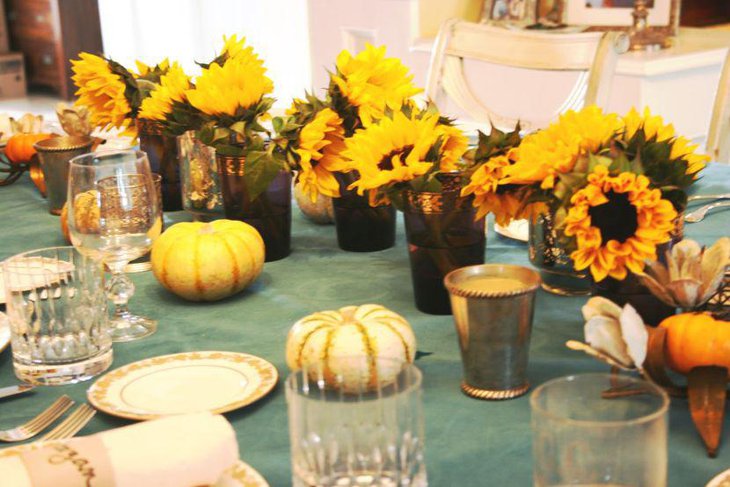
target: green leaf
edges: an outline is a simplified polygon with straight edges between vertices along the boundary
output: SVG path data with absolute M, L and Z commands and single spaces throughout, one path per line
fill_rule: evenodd
M 229 129 L 237 134 L 242 135 L 246 135 L 246 130 L 247 126 L 245 121 L 240 121 L 233 124 L 229 127 Z
M 249 196 L 251 200 L 256 199 L 260 194 L 264 192 L 282 169 L 284 169 L 284 165 L 281 160 L 271 154 L 264 151 L 249 151 L 246 155 L 244 178 L 249 191 Z

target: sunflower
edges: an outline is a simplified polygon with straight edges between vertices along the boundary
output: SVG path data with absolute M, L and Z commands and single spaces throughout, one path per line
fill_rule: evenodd
M 611 177 L 606 166 L 598 165 L 588 177 L 588 184 L 572 196 L 565 221 L 564 234 L 569 237 L 575 237 L 577 248 L 571 255 L 577 270 L 589 269 L 595 281 L 601 281 L 608 276 L 620 280 L 625 278 L 628 272 L 641 273 L 646 259 L 656 260 L 656 246 L 669 240 L 675 225 L 676 211 L 670 201 L 661 198 L 661 190 L 649 188 L 650 181 L 646 176 L 625 172 Z
M 235 57 L 228 59 L 222 66 L 213 62 L 197 79 L 195 88 L 186 91 L 185 94 L 192 105 L 207 115 L 216 116 L 236 116 L 240 109 L 248 109 L 260 101 L 263 96 L 273 91 L 273 82 L 265 75 L 266 69 L 255 55 L 244 50 Z
M 396 183 L 410 181 L 429 172 L 442 155 L 433 153 L 433 148 L 442 137 L 442 133 L 438 125 L 438 114 L 428 114 L 422 117 L 416 115 L 408 116 L 398 110 L 392 117 L 385 117 L 378 123 L 357 131 L 354 135 L 346 140 L 346 149 L 341 153 L 345 160 L 343 171 L 357 170 L 360 178 L 350 185 L 350 189 L 356 189 L 361 196 L 368 190 L 371 205 L 375 206 L 388 200 L 382 194 L 378 194 L 378 189 Z
M 338 55 L 336 63 L 337 73 L 332 75 L 332 80 L 342 94 L 350 103 L 358 108 L 358 115 L 365 123 L 375 118 L 382 118 L 386 109 L 399 110 L 406 100 L 422 91 L 414 86 L 412 82 L 413 76 L 408 74 L 408 68 L 402 64 L 398 58 L 385 58 L 386 47 L 382 46 L 377 48 L 367 43 L 365 49 L 353 57 L 346 49 Z
M 331 108 L 324 108 L 315 115 L 314 119 L 302 128 L 299 137 L 299 147 L 295 151 L 300 157 L 300 171 L 298 177 L 304 191 L 314 203 L 318 194 L 333 197 L 339 197 L 339 185 L 332 172 L 342 168 L 342 158 L 339 154 L 345 149 L 344 136 L 344 130 L 341 119 Z
M 669 161 L 684 160 L 687 164 L 686 174 L 693 175 L 695 179 L 711 158 L 707 155 L 696 153 L 698 146 L 682 136 L 677 136 L 672 124 L 665 125 L 661 116 L 652 115 L 648 107 L 643 111 L 643 116 L 634 108 L 622 119 L 624 126 L 623 139 L 628 142 L 635 138 L 639 130 L 643 130 L 643 137 L 644 141 L 665 142 L 671 145 L 671 151 L 669 157 Z
M 621 127 L 621 122 L 616 114 L 604 114 L 601 109 L 595 106 L 589 106 L 578 112 L 571 110 L 560 116 L 559 121 L 542 130 L 526 136 L 521 143 L 519 161 L 505 170 L 505 184 L 530 184 L 539 182 L 542 189 L 554 188 L 556 174 L 571 172 L 580 156 L 589 153 L 596 153 L 603 147 L 607 145 Z
M 446 172 L 458 170 L 458 165 L 468 148 L 468 140 L 461 129 L 451 125 L 443 124 L 439 124 L 436 129 L 441 133 L 442 139 L 442 150 L 443 156 L 440 165 L 440 170 Z
M 92 123 L 102 129 L 127 127 L 129 125 L 132 108 L 125 95 L 126 85 L 122 76 L 113 72 L 111 65 L 106 59 L 92 54 L 83 52 L 79 59 L 71 61 L 74 74 L 72 78 L 78 89 L 75 94 L 78 98 L 76 105 L 88 107 Z
M 505 171 L 513 162 L 508 155 L 498 155 L 491 158 L 477 169 L 472 175 L 468 184 L 461 191 L 462 196 L 474 195 L 474 206 L 478 208 L 476 219 L 480 219 L 490 212 L 494 213 L 497 223 L 503 225 L 507 225 L 517 212 L 520 202 L 510 193 L 498 193 L 499 186 Z M 512 151 L 513 157 L 516 151 Z
M 139 78 L 155 77 L 159 77 L 162 73 L 166 73 L 170 67 L 170 63 L 168 58 L 166 58 L 156 65 L 152 67 L 141 61 L 135 60 L 137 71 L 136 77 Z
M 161 76 L 160 83 L 155 89 L 151 91 L 149 96 L 142 101 L 139 113 L 139 118 L 154 120 L 165 120 L 172 110 L 173 102 L 183 102 L 185 99 L 185 91 L 190 88 L 190 78 L 185 74 L 183 70 L 177 63 L 173 63 L 167 71 L 167 73 Z

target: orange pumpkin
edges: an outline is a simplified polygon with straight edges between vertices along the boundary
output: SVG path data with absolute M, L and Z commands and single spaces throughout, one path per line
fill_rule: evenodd
M 661 322 L 659 326 L 666 329 L 666 337 L 665 352 L 668 364 L 672 370 L 684 374 L 696 367 L 703 366 L 718 366 L 727 368 L 730 375 L 730 322 L 713 319 L 711 315 L 704 313 L 684 313 L 669 317 Z
M 5 153 L 12 164 L 27 164 L 36 153 L 34 146 L 36 142 L 50 138 L 52 134 L 43 133 L 33 134 L 19 133 L 10 137 L 5 148 Z
M 60 218 L 61 231 L 67 243 L 71 244 L 70 234 L 68 224 L 68 205 L 64 204 L 61 211 Z

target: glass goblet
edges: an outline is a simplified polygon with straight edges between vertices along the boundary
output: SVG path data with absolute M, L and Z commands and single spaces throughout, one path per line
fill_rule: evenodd
M 115 305 L 110 328 L 113 341 L 120 342 L 139 339 L 156 331 L 156 320 L 132 314 L 128 308 L 128 302 L 134 293 L 134 285 L 124 273 L 124 268 L 127 263 L 147 253 L 162 229 L 158 200 L 146 154 L 140 151 L 129 150 L 92 153 L 75 158 L 71 161 L 69 170 L 68 221 L 72 243 L 82 253 L 102 261 L 112 273 L 112 277 L 106 284 L 107 295 Z

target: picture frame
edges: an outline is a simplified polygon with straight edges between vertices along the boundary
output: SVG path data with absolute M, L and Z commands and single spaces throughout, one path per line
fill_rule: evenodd
M 484 0 L 482 4 L 481 19 L 481 23 L 486 23 L 507 24 L 519 26 L 525 26 L 537 23 L 537 5 L 539 0 Z
M 634 9 L 634 0 L 565 0 L 566 4 L 563 11 L 563 21 L 570 25 L 585 25 L 593 27 L 593 30 L 628 30 L 633 24 L 632 13 Z M 669 35 L 676 35 L 679 22 L 679 13 L 681 6 L 681 0 L 647 0 L 648 14 L 647 23 L 651 30 Z

